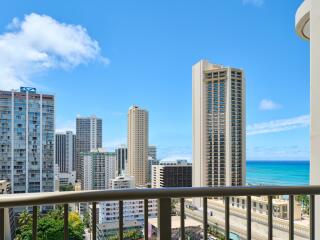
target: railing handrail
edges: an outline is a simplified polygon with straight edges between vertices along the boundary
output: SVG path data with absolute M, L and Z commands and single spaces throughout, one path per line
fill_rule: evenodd
M 157 209 L 158 207 L 158 234 L 157 236 L 159 240 L 166 240 L 171 238 L 171 198 L 180 198 L 181 211 L 180 222 L 181 227 L 180 232 L 183 240 L 185 239 L 184 220 L 185 220 L 184 205 L 184 198 L 195 197 L 203 198 L 203 205 L 202 209 L 203 215 L 203 235 L 205 240 L 207 239 L 208 227 L 208 214 L 207 197 L 224 197 L 225 213 L 225 237 L 229 240 L 230 232 L 230 197 L 235 196 L 247 196 L 247 239 L 251 240 L 251 225 L 252 219 L 251 212 L 252 196 L 268 196 L 268 239 L 273 239 L 273 195 L 289 195 L 289 239 L 294 239 L 295 232 L 294 225 L 294 195 L 299 195 L 301 194 L 310 196 L 310 239 L 315 240 L 315 195 L 320 195 L 320 186 L 313 186 L 257 186 L 235 187 L 213 187 L 177 188 L 132 189 L 112 190 L 86 191 L 70 192 L 35 193 L 19 194 L 10 194 L 0 195 L 0 240 L 5 240 L 4 231 L 4 208 L 8 208 L 22 206 L 33 206 L 32 217 L 32 239 L 37 240 L 37 207 L 40 205 L 63 204 L 64 208 L 64 239 L 69 240 L 69 207 L 68 203 L 88 202 L 92 202 L 92 216 L 97 216 L 96 203 L 102 201 L 119 201 L 119 239 L 123 240 L 124 223 L 123 214 L 123 200 L 129 200 L 144 199 L 145 239 L 148 239 L 148 199 L 158 199 Z M 96 217 L 92 218 L 92 239 L 96 240 L 97 236 Z
M 257 196 L 292 195 L 320 195 L 320 185 L 314 185 L 312 186 L 257 186 L 235 187 L 208 187 L 166 188 L 149 188 L 133 189 L 111 190 L 78 191 L 62 192 L 23 193 L 17 194 L 10 194 L 0 195 L 0 208 L 8 208 L 20 206 L 28 206 L 52 204 L 61 204 L 85 202 L 113 201 L 120 200 L 154 199 L 165 198 L 180 198 L 203 197 L 221 197 L 244 196 Z

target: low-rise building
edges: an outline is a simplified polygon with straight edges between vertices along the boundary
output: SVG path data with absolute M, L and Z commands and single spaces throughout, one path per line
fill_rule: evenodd
M 74 171 L 70 172 L 60 172 L 59 175 L 59 184 L 60 188 L 62 186 L 72 185 L 75 185 L 76 181 L 76 172 Z
M 104 240 L 110 238 L 108 237 L 117 236 L 119 233 L 119 223 L 117 222 L 113 222 L 111 223 L 107 223 L 97 224 L 97 239 L 100 240 Z M 125 234 L 128 231 L 137 231 L 141 233 L 141 237 L 142 235 L 142 226 L 140 222 L 136 221 L 125 221 L 124 224 L 123 229 Z
M 162 162 L 161 161 L 159 165 L 153 165 L 152 168 L 152 188 L 171 187 L 192 187 L 192 165 L 185 160 L 177 160 L 175 161 L 170 161 Z
M 4 211 L 4 229 L 5 233 L 4 235 L 6 240 L 10 240 L 15 238 L 15 228 L 16 230 L 15 224 L 15 220 L 14 213 L 12 208 L 5 208 Z M 3 194 L 10 194 L 11 192 L 11 186 L 9 182 L 5 180 L 0 180 L 0 195 Z
M 287 199 L 283 199 L 278 196 L 273 198 L 273 216 L 279 218 L 284 219 L 288 219 L 289 215 L 289 202 Z M 253 196 L 252 198 L 251 196 L 252 206 L 252 211 L 255 212 L 262 214 L 268 214 L 268 197 L 266 196 Z M 231 200 L 231 205 L 234 207 L 245 209 L 246 207 L 246 198 L 245 196 L 241 196 L 239 197 L 232 197 Z M 294 219 L 296 220 L 300 220 L 302 216 L 301 205 L 299 202 L 295 201 L 294 206 Z
M 144 200 L 128 200 L 123 202 L 123 217 L 124 221 L 135 221 L 140 222 L 143 226 L 144 216 Z M 99 217 L 99 223 L 107 223 L 118 222 L 119 218 L 119 201 L 109 201 L 107 202 L 100 202 L 99 211 L 100 212 Z M 119 176 L 116 178 L 111 180 L 111 184 L 110 185 L 111 189 L 127 189 L 134 188 L 135 185 L 133 177 L 123 176 Z M 157 217 L 157 199 L 150 199 L 148 205 L 148 209 L 149 217 Z
M 188 236 L 188 233 L 192 233 L 192 237 L 187 239 L 202 239 L 201 236 L 203 234 L 202 225 L 201 223 L 192 219 L 187 217 L 184 221 L 185 225 L 185 232 Z M 171 239 L 173 240 L 177 240 L 181 239 L 180 234 L 180 216 L 172 216 L 171 219 Z M 149 230 L 150 228 L 148 239 L 157 239 L 158 226 L 158 222 L 157 218 L 152 218 L 150 219 L 149 220 Z

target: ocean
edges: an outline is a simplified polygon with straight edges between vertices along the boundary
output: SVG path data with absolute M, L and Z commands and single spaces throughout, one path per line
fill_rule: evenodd
M 294 186 L 304 186 L 309 184 L 309 161 L 253 161 L 247 160 L 247 175 L 246 179 L 248 185 L 271 185 Z

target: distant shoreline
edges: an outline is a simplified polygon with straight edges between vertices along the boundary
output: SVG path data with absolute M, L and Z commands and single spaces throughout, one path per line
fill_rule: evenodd
M 254 185 L 258 186 L 267 185 L 298 186 L 302 186 L 309 185 L 310 175 L 309 177 L 310 164 L 309 160 L 247 160 L 246 165 L 246 181 L 248 185 Z

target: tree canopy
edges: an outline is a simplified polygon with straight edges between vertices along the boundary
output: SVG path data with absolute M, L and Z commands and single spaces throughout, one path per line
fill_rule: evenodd
M 37 227 L 38 235 L 37 233 L 38 240 L 64 240 L 64 226 L 63 213 L 62 209 L 56 209 L 42 216 L 38 216 L 38 229 Z M 70 212 L 68 220 L 69 236 L 69 240 L 84 240 L 84 225 L 78 213 L 74 212 Z M 31 215 L 26 210 L 20 214 L 18 222 L 20 227 L 18 227 L 16 240 L 32 240 L 32 219 Z

